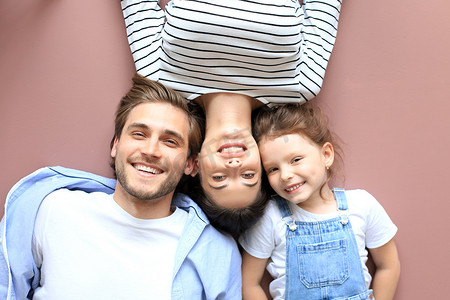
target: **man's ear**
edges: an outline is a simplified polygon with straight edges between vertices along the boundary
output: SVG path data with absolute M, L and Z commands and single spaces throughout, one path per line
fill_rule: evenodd
M 195 177 L 197 175 L 198 171 L 198 155 L 193 155 L 189 158 L 188 158 L 184 172 L 185 175 L 190 175 L 193 177 Z
M 117 144 L 118 142 L 117 135 L 114 139 L 113 145 L 111 149 L 111 157 L 114 158 L 115 158 L 115 157 L 117 153 Z

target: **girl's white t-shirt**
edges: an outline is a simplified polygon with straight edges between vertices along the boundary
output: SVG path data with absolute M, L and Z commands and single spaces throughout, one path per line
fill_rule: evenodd
M 263 259 L 268 258 L 267 270 L 274 279 L 270 284 L 270 292 L 274 300 L 283 299 L 285 290 L 286 246 L 285 231 L 286 233 L 286 223 L 282 221 L 282 217 L 275 201 L 270 201 L 263 216 L 254 226 L 245 232 L 238 240 L 246 252 L 255 257 Z M 366 265 L 368 257 L 368 252 L 367 248 L 377 248 L 389 242 L 396 234 L 397 228 L 384 209 L 374 197 L 364 190 L 345 190 L 349 209 L 348 214 L 355 236 L 364 273 L 366 285 L 369 287 L 371 280 L 371 276 Z M 321 221 L 337 217 L 339 212 L 324 215 L 311 213 L 304 210 L 290 202 L 288 202 L 290 208 L 293 214 L 293 220 L 306 222 Z
M 113 195 L 98 192 L 90 193 L 62 189 L 49 194 L 42 203 L 36 219 L 33 237 L 33 255 L 36 263 L 41 272 L 40 286 L 35 291 L 33 300 L 71 299 L 75 300 L 128 299 L 170 299 L 175 253 L 181 233 L 188 217 L 187 212 L 178 208 L 168 217 L 159 219 L 137 219 L 127 213 L 113 200 Z

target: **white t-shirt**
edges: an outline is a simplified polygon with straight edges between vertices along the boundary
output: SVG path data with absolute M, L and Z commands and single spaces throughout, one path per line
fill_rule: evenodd
M 267 269 L 274 279 L 270 285 L 270 292 L 274 300 L 283 299 L 285 290 L 286 246 L 285 231 L 286 233 L 286 225 L 283 219 L 275 201 L 270 201 L 263 217 L 259 220 L 257 224 L 248 230 L 238 240 L 248 254 L 261 259 L 269 258 L 268 262 Z M 372 195 L 363 190 L 346 190 L 345 193 L 347 198 L 349 219 L 354 232 L 364 273 L 366 285 L 369 287 L 371 280 L 371 276 L 368 271 L 366 264 L 368 257 L 368 252 L 366 248 L 376 248 L 385 244 L 393 238 L 397 231 L 397 227 L 393 223 L 383 208 Z M 293 214 L 292 219 L 298 221 L 310 222 L 315 221 L 321 221 L 337 217 L 339 212 L 323 215 L 310 213 L 295 205 L 288 201 L 289 206 Z
M 135 218 L 123 210 L 113 199 L 113 195 L 98 192 L 92 193 L 62 189 L 52 193 L 45 198 L 37 215 L 33 237 L 33 255 L 41 274 L 40 287 L 36 289 L 33 299 L 41 300 L 64 299 L 82 300 L 119 299 L 170 299 L 175 253 L 188 213 L 178 208 L 167 218 L 143 220 Z

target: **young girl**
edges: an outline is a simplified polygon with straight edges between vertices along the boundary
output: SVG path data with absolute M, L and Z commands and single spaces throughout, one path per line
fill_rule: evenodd
M 397 229 L 381 206 L 370 194 L 363 190 L 330 189 L 328 182 L 334 170 L 333 166 L 336 145 L 320 110 L 309 103 L 302 105 L 291 104 L 276 107 L 272 110 L 266 109 L 259 113 L 255 121 L 254 133 L 258 143 L 264 167 L 271 186 L 278 195 L 271 200 L 263 216 L 255 226 L 245 232 L 239 239 L 244 250 L 243 257 L 243 299 L 267 299 L 260 285 L 265 267 L 274 279 L 270 284 L 270 294 L 275 299 L 372 299 L 374 295 L 377 300 L 393 299 L 397 284 L 400 268 L 396 247 L 393 239 Z M 370 287 L 371 277 L 366 266 L 369 251 L 377 268 L 372 282 L 373 296 Z

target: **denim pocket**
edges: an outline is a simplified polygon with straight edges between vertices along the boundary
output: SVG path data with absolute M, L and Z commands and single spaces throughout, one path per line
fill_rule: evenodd
M 300 281 L 308 288 L 313 288 L 331 285 L 338 285 L 343 283 L 349 276 L 349 272 L 347 252 L 347 241 L 343 239 L 320 243 L 303 245 L 301 244 L 297 246 L 300 272 Z

